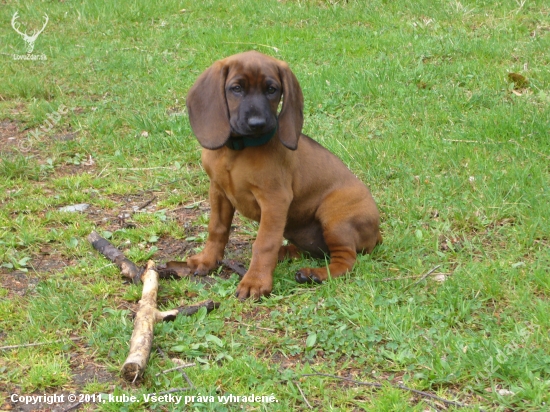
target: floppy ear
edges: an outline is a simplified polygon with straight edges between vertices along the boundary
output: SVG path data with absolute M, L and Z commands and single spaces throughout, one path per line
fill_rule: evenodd
M 298 144 L 298 140 L 301 134 L 303 123 L 303 95 L 297 79 L 285 62 L 279 62 L 279 74 L 282 81 L 283 97 L 283 103 L 281 111 L 278 117 L 279 127 L 278 133 L 280 141 L 288 148 L 292 150 L 296 149 Z
M 225 95 L 225 83 L 228 69 L 222 62 L 218 61 L 200 75 L 188 93 L 186 103 L 191 127 L 199 142 L 204 148 L 211 149 L 217 149 L 223 146 L 229 138 L 231 130 L 230 127 L 228 110 Z

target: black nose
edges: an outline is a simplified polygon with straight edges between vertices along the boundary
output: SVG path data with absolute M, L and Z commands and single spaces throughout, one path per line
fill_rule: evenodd
M 252 129 L 259 129 L 265 127 L 266 123 L 266 121 L 264 118 L 258 117 L 250 117 L 248 120 L 248 126 Z

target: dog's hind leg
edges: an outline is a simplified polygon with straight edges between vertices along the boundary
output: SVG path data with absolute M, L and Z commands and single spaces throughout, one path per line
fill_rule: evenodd
M 310 282 L 321 283 L 327 279 L 329 275 L 332 277 L 338 277 L 346 273 L 352 269 L 355 263 L 357 254 L 356 248 L 352 239 L 350 239 L 350 230 L 349 225 L 340 225 L 332 230 L 328 229 L 325 234 L 325 238 L 330 254 L 330 262 L 328 266 L 319 268 L 302 268 L 296 273 L 295 280 L 300 283 Z
M 379 219 L 377 210 L 372 208 L 368 198 L 358 201 L 353 208 L 353 203 L 347 208 L 343 208 L 339 200 L 332 204 L 328 203 L 325 207 L 330 213 L 323 214 L 321 209 L 321 222 L 323 229 L 323 236 L 330 255 L 330 262 L 328 266 L 320 268 L 302 268 L 295 274 L 296 281 L 300 283 L 310 282 L 321 283 L 330 276 L 334 278 L 343 275 L 352 269 L 356 261 L 357 253 L 370 253 L 382 239 L 379 229 Z

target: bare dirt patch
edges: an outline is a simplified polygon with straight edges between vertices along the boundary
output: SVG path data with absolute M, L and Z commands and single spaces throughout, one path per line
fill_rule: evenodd
M 121 381 L 118 376 L 106 370 L 106 368 L 95 362 L 93 358 L 87 353 L 89 349 L 85 340 L 80 340 L 70 355 L 70 365 L 72 377 L 72 388 L 76 391 L 91 383 L 96 383 L 100 384 L 104 383 L 117 382 Z
M 280 352 L 276 352 L 271 356 L 271 360 L 273 364 L 278 364 L 280 370 L 291 369 L 295 369 L 297 365 L 301 365 L 303 362 L 303 355 L 284 355 Z
M 31 274 L 20 271 L 6 272 L 8 271 L 0 271 L 0 283 L 2 287 L 8 290 L 8 298 L 12 298 L 16 295 L 20 296 L 24 296 L 31 292 L 35 288 L 38 283 L 40 279 L 36 277 Z
M 152 257 L 158 263 L 163 263 L 172 260 L 183 260 L 188 256 L 195 253 L 196 249 L 202 246 L 204 242 L 186 239 L 195 239 L 199 237 L 204 237 L 206 230 L 204 226 L 197 223 L 201 215 L 210 213 L 209 203 L 204 202 L 199 205 L 193 204 L 178 206 L 165 212 L 167 219 L 176 221 L 184 230 L 185 239 L 178 239 L 168 236 L 161 236 L 155 244 L 158 249 Z M 114 195 L 109 198 L 119 205 L 111 209 L 103 209 L 91 205 L 86 212 L 91 220 L 101 229 L 113 232 L 119 229 L 137 227 L 134 217 L 138 213 L 154 213 L 159 210 L 157 204 L 165 193 L 161 192 L 146 191 L 141 193 L 128 195 Z M 253 237 L 242 233 L 243 222 L 237 216 L 234 220 L 229 241 L 226 247 L 226 258 L 239 260 L 243 262 L 249 259 Z
M 54 250 L 49 247 L 49 244 L 41 247 L 39 255 L 34 256 L 32 260 L 33 264 L 33 270 L 40 273 L 50 273 L 57 272 L 61 271 L 67 267 L 72 266 L 75 262 L 71 259 L 61 255 Z
M 73 375 L 72 374 L 73 383 L 78 387 L 82 387 L 89 383 L 97 382 L 98 383 L 106 383 L 113 382 L 118 380 L 114 375 L 97 365 L 93 364 L 84 364 L 77 368 L 72 369 Z
M 17 151 L 19 150 L 18 143 L 20 143 L 22 138 L 22 133 L 19 132 L 19 123 L 15 121 L 11 120 L 4 120 L 0 122 L 0 153 L 7 153 Z

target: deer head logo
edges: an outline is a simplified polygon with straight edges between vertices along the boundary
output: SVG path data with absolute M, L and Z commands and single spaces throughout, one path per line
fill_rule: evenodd
M 16 21 L 19 17 L 18 12 L 15 12 L 12 18 L 11 22 L 12 28 L 20 35 L 21 35 L 26 44 L 26 50 L 28 54 L 32 53 L 34 49 L 34 44 L 39 35 L 43 32 L 49 20 L 47 13 L 44 16 L 44 22 L 43 27 L 39 30 L 33 30 L 32 35 L 27 35 L 26 32 L 21 32 L 18 28 L 22 25 Z

